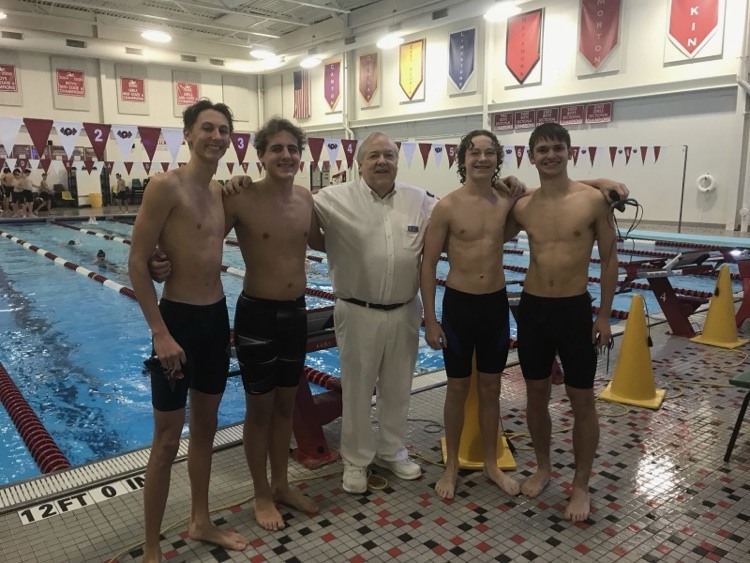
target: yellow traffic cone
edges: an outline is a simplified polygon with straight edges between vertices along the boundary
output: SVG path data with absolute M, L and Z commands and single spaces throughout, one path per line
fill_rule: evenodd
M 479 470 L 484 468 L 482 443 L 478 417 L 478 407 L 476 358 L 474 357 L 472 364 L 472 370 L 470 388 L 465 404 L 463 429 L 461 434 L 458 455 L 460 468 Z M 516 470 L 516 464 L 505 437 L 499 433 L 497 445 L 497 464 L 500 469 L 507 470 Z M 444 436 L 440 440 L 444 462 L 447 462 L 447 448 Z
M 713 294 L 710 299 L 708 311 L 702 333 L 695 337 L 691 338 L 691 341 L 725 348 L 735 348 L 747 343 L 749 339 L 742 339 L 738 338 L 730 276 L 729 265 L 721 265 L 720 271 Z
M 634 293 L 632 298 L 621 347 L 612 380 L 599 396 L 600 399 L 654 409 L 660 408 L 664 398 L 666 391 L 655 387 L 653 368 L 651 362 L 643 303 L 643 298 L 640 294 Z

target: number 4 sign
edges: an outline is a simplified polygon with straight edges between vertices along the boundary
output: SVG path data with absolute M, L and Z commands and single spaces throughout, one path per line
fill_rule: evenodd
M 83 126 L 87 134 L 98 160 L 104 160 L 104 153 L 112 125 L 96 123 L 83 123 Z

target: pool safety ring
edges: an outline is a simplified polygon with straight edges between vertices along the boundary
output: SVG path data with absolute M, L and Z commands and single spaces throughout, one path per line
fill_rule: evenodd
M 716 180 L 709 174 L 705 174 L 698 177 L 696 181 L 697 189 L 702 193 L 709 193 L 715 190 L 717 186 Z

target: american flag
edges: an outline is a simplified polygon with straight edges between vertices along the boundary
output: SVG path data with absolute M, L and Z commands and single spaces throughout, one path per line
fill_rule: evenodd
M 294 108 L 293 117 L 299 119 L 310 118 L 310 96 L 309 75 L 308 70 L 300 70 L 293 73 L 294 79 Z

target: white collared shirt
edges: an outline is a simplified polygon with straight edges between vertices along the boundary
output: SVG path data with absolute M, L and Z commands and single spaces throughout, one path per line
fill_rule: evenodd
M 423 247 L 425 230 L 436 199 L 423 189 L 397 181 L 393 190 L 382 199 L 363 180 L 358 180 L 327 187 L 314 196 L 315 210 L 318 221 L 325 234 L 325 243 L 334 295 L 341 298 L 353 298 L 377 304 L 405 303 L 414 298 L 418 291 L 420 259 Z

